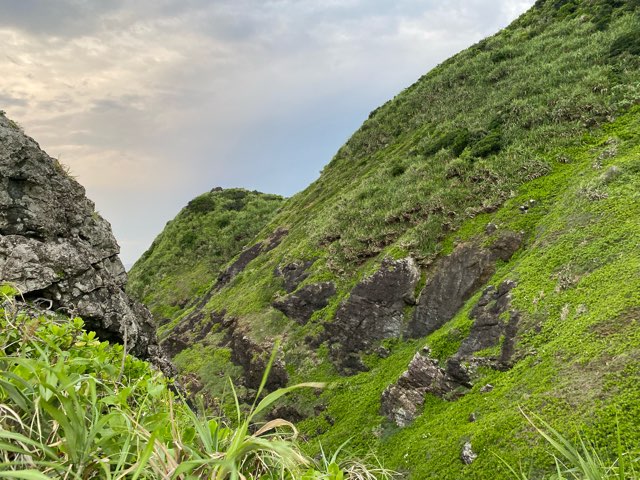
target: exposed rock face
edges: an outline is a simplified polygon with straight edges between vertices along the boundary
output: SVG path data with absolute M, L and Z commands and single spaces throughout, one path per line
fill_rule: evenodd
M 419 268 L 411 257 L 400 260 L 385 259 L 377 272 L 371 276 L 364 279 L 353 288 L 349 297 L 337 311 L 334 321 L 326 327 L 326 338 L 335 344 L 333 351 L 334 359 L 345 368 L 345 373 L 357 366 L 357 361 L 351 354 L 371 348 L 375 342 L 383 339 L 400 337 L 404 328 L 404 310 L 406 306 L 415 304 L 415 289 L 420 276 Z
M 226 311 L 219 312 L 212 312 L 205 320 L 205 316 L 202 312 L 198 315 L 189 316 L 179 323 L 163 341 L 161 345 L 170 357 L 174 357 L 183 350 L 197 342 L 203 340 L 211 331 L 215 325 L 219 325 L 224 324 Z
M 513 354 L 515 338 L 519 316 L 517 311 L 510 312 L 510 318 L 507 322 L 500 318 L 509 311 L 511 304 L 511 296 L 510 291 L 516 286 L 515 282 L 508 280 L 501 283 L 497 289 L 493 286 L 487 287 L 478 302 L 471 311 L 471 317 L 475 320 L 469 335 L 463 342 L 456 356 L 465 357 L 484 349 L 498 345 L 502 336 L 504 336 L 500 363 L 506 366 Z
M 223 272 L 220 275 L 213 290 L 217 290 L 221 288 L 231 281 L 234 277 L 244 270 L 249 263 L 261 254 L 269 251 L 277 247 L 288 232 L 286 229 L 279 228 L 268 238 L 262 242 L 257 243 L 243 251 L 235 261 Z
M 242 381 L 245 386 L 252 389 L 258 389 L 274 347 L 273 343 L 267 341 L 260 343 L 255 342 L 240 326 L 237 318 L 229 316 L 225 310 L 207 315 L 202 312 L 184 318 L 162 342 L 164 349 L 173 357 L 183 350 L 204 339 L 210 332 L 219 329 L 224 332 L 224 339 L 218 346 L 229 348 L 231 352 L 231 361 L 244 369 L 244 375 Z M 289 378 L 284 361 L 279 354 L 272 365 L 266 388 L 272 390 L 286 386 Z
M 50 300 L 54 309 L 61 309 L 83 317 L 88 329 L 96 331 L 103 340 L 126 342 L 133 354 L 152 361 L 166 373 L 173 374 L 173 368 L 158 345 L 151 316 L 147 309 L 127 295 L 124 290 L 127 278 L 122 264 L 118 257 L 119 249 L 108 223 L 95 210 L 94 204 L 86 198 L 84 188 L 65 172 L 61 165 L 42 151 L 34 140 L 28 137 L 3 115 L 0 115 L 0 281 L 13 283 L 27 299 L 45 298 Z
M 439 366 L 438 361 L 430 356 L 430 351 L 426 346 L 412 358 L 407 370 L 402 375 L 396 384 L 390 386 L 382 393 L 381 413 L 401 427 L 409 425 L 417 416 L 427 393 L 431 393 L 441 397 L 449 394 L 463 385 L 446 371 Z
M 272 302 L 272 306 L 282 312 L 291 319 L 302 325 L 306 324 L 309 320 L 314 312 L 327 306 L 331 297 L 336 293 L 335 285 L 331 282 L 322 282 L 322 283 L 306 285 L 300 288 L 293 293 L 277 299 Z
M 229 341 L 229 346 L 232 352 L 231 359 L 234 363 L 243 367 L 245 375 L 243 379 L 245 386 L 255 389 L 259 387 L 274 347 L 271 343 L 259 344 L 254 341 L 241 330 L 233 326 L 230 328 L 228 337 Z M 279 354 L 275 359 L 271 367 L 270 373 L 265 386 L 269 390 L 274 390 L 286 386 L 288 382 L 288 374 L 286 370 L 286 364 Z
M 313 260 L 302 262 L 293 262 L 281 267 L 276 268 L 275 275 L 283 278 L 284 282 L 284 286 L 287 293 L 291 293 L 296 290 L 301 283 L 308 277 L 308 268 L 315 262 Z
M 215 293 L 221 289 L 246 268 L 249 263 L 260 255 L 277 247 L 288 233 L 286 229 L 279 228 L 268 238 L 245 249 L 234 262 L 225 269 L 219 276 L 214 286 L 196 302 L 192 311 L 185 316 L 173 330 L 172 334 L 163 341 L 172 358 L 198 340 L 202 340 L 211 329 L 213 323 L 221 323 L 225 326 L 223 321 L 225 312 L 221 313 L 222 318 L 216 318 L 217 312 L 211 312 L 212 322 L 203 326 L 208 329 L 200 338 L 193 340 L 191 335 L 186 334 L 196 325 L 201 323 L 205 317 L 204 309 Z
M 422 337 L 430 334 L 449 321 L 472 295 L 484 284 L 488 281 L 495 271 L 495 262 L 499 259 L 506 261 L 519 249 L 522 240 L 521 236 L 508 232 L 500 236 L 496 242 L 489 248 L 484 248 L 471 244 L 462 244 L 457 247 L 452 254 L 442 260 L 436 267 L 434 275 L 427 283 L 420 295 L 417 308 L 408 329 L 409 337 Z
M 381 413 L 401 427 L 406 426 L 415 419 L 424 403 L 425 394 L 431 393 L 442 398 L 453 399 L 465 394 L 467 389 L 472 388 L 476 367 L 483 366 L 502 370 L 510 367 L 510 362 L 514 352 L 519 316 L 518 311 L 510 311 L 511 303 L 510 291 L 516 286 L 515 282 L 506 279 L 497 289 L 493 286 L 487 287 L 478 302 L 472 309 L 471 316 L 475 320 L 469 335 L 462 343 L 457 353 L 447 360 L 445 368 L 440 367 L 438 361 L 430 357 L 428 346 L 416 354 L 399 380 L 384 391 L 382 396 Z M 476 352 L 499 344 L 504 337 L 500 358 L 480 358 L 472 356 Z M 483 393 L 491 391 L 494 386 L 486 386 L 479 390 Z M 510 312 L 510 318 L 507 322 L 501 318 L 506 312 Z

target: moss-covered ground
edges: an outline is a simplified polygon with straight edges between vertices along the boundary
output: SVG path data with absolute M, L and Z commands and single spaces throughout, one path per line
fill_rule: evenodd
M 519 409 L 533 411 L 569 437 L 581 433 L 608 453 L 618 432 L 630 450 L 640 443 L 640 327 L 640 53 L 640 6 L 637 1 L 547 1 L 540 1 L 510 27 L 448 60 L 373 113 L 326 167 L 320 178 L 270 217 L 254 241 L 266 238 L 278 227 L 289 229 L 280 246 L 261 255 L 208 301 L 203 313 L 226 311 L 257 343 L 280 339 L 291 382 L 314 380 L 331 384 L 321 396 L 303 395 L 289 401 L 310 417 L 299 425 L 314 453 L 319 442 L 332 449 L 351 437 L 349 448 L 362 452 L 373 451 L 387 464 L 414 479 L 509 478 L 499 457 L 541 479 L 554 463 Z M 340 377 L 330 362 L 326 343 L 312 348 L 305 339 L 319 336 L 358 280 L 375 271 L 384 257 L 414 256 L 423 270 L 422 286 L 434 260 L 451 252 L 456 242 L 490 240 L 484 229 L 490 221 L 502 230 L 523 231 L 526 245 L 507 263 L 500 264 L 490 284 L 515 279 L 513 306 L 522 312 L 515 367 L 505 373 L 486 369 L 470 393 L 454 402 L 428 397 L 422 414 L 409 428 L 393 428 L 379 414 L 381 392 L 397 379 L 421 345 L 427 344 L 441 361 L 455 352 L 471 327 L 470 311 L 480 292 L 447 325 L 424 340 L 387 340 L 388 358 L 365 356 L 370 371 L 348 378 Z M 292 261 L 315 260 L 305 283 L 333 280 L 338 290 L 327 307 L 315 313 L 309 323 L 301 327 L 270 307 L 272 299 L 285 291 L 274 270 Z M 214 393 L 226 373 L 238 374 L 225 352 L 214 354 L 224 334 L 217 332 L 175 358 L 179 368 L 200 374 Z M 459 458 L 461 446 L 470 440 L 479 457 L 468 467 Z M 487 382 L 495 386 L 491 393 L 478 392 Z M 186 312 L 175 311 L 175 322 Z
M 170 320 L 183 311 L 188 303 L 206 291 L 216 279 L 222 267 L 244 247 L 264 226 L 285 200 L 278 196 L 240 189 L 215 189 L 193 199 L 165 228 L 152 245 L 136 263 L 129 273 L 128 292 L 148 306 L 158 320 Z

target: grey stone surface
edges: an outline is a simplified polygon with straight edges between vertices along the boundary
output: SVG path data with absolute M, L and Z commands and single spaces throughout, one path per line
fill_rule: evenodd
M 314 312 L 327 306 L 330 298 L 336 293 L 335 285 L 331 282 L 321 282 L 321 283 L 305 285 L 294 292 L 282 297 L 276 299 L 272 302 L 272 306 L 279 310 L 291 319 L 302 325 L 306 324 L 309 320 Z
M 435 331 L 451 319 L 471 296 L 484 284 L 488 281 L 495 271 L 495 261 L 500 260 L 507 261 L 519 248 L 522 240 L 521 236 L 510 232 L 505 232 L 489 247 L 483 247 L 473 244 L 461 244 L 454 250 L 452 254 L 444 258 L 436 265 L 434 274 L 428 281 L 420 295 L 414 316 L 408 327 L 408 335 L 412 337 L 423 337 Z
M 513 353 L 513 344 L 517 330 L 519 316 L 517 311 L 510 311 L 511 303 L 511 290 L 516 286 L 515 282 L 508 280 L 501 283 L 497 289 L 493 286 L 487 287 L 478 302 L 472 310 L 470 315 L 474 322 L 469 335 L 462 343 L 457 353 L 458 357 L 469 356 L 476 352 L 500 344 L 500 339 L 504 337 L 500 362 L 507 364 Z M 504 314 L 509 314 L 509 319 L 503 319 Z
M 223 322 L 226 328 L 225 343 L 231 350 L 231 359 L 233 363 L 242 367 L 244 371 L 243 382 L 246 387 L 258 390 L 274 348 L 274 344 L 268 340 L 257 344 L 242 328 L 238 327 L 238 322 L 234 319 L 228 319 Z M 265 386 L 266 390 L 274 390 L 285 387 L 288 382 L 288 374 L 282 352 L 278 351 L 270 370 Z
M 468 441 L 464 443 L 462 448 L 460 458 L 464 464 L 469 465 L 474 462 L 477 458 L 477 454 L 473 451 L 471 442 Z
M 345 373 L 359 369 L 358 362 L 352 354 L 372 348 L 378 340 L 390 338 L 399 338 L 402 334 L 404 326 L 404 310 L 406 306 L 415 304 L 415 289 L 421 273 L 412 257 L 399 260 L 385 259 L 377 272 L 358 283 L 352 290 L 349 297 L 340 306 L 332 323 L 326 325 L 326 338 L 333 343 L 332 356 L 337 363 L 344 367 Z
M 289 263 L 283 266 L 278 266 L 275 270 L 275 275 L 281 277 L 284 281 L 284 286 L 287 293 L 291 293 L 296 290 L 301 283 L 308 277 L 308 269 L 314 262 L 314 260 L 310 260 L 306 261 L 298 261 Z
M 381 413 L 401 427 L 407 426 L 417 417 L 424 403 L 424 396 L 429 393 L 451 400 L 463 395 L 472 387 L 477 368 L 482 366 L 502 370 L 510 368 L 514 350 L 519 318 L 518 312 L 511 309 L 511 290 L 517 285 L 512 280 L 505 280 L 497 289 L 493 286 L 488 286 L 471 312 L 474 323 L 468 336 L 462 343 L 456 354 L 447 359 L 445 368 L 440 367 L 438 362 L 430 357 L 429 351 L 426 347 L 415 355 L 408 367 L 396 383 L 392 384 L 383 392 L 381 400 Z M 500 357 L 473 357 L 476 352 L 500 344 L 501 338 L 503 342 Z M 493 385 L 485 385 L 480 389 L 480 393 L 488 393 L 493 389 Z M 509 319 L 502 318 L 508 311 Z
M 88 329 L 96 331 L 103 340 L 124 342 L 125 338 L 131 353 L 153 362 L 167 374 L 174 374 L 174 369 L 158 345 L 151 316 L 147 309 L 127 295 L 124 290 L 127 278 L 124 267 L 118 257 L 119 247 L 112 233 L 110 224 L 97 213 L 93 202 L 86 198 L 84 188 L 55 160 L 42 151 L 37 143 L 3 115 L 0 115 L 0 281 L 11 283 L 20 290 L 26 299 L 44 298 L 51 300 L 52 307 L 83 317 Z
M 467 386 L 462 384 L 446 370 L 440 367 L 438 361 L 430 356 L 430 351 L 426 346 L 412 358 L 407 370 L 401 376 L 398 381 L 390 386 L 383 392 L 381 400 L 381 413 L 401 427 L 409 425 L 418 415 L 424 403 L 425 395 L 429 393 L 442 397 L 448 396 L 460 388 Z

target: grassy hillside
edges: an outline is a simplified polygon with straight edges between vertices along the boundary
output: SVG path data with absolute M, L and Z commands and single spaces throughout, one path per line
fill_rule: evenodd
M 128 287 L 129 293 L 145 303 L 157 319 L 172 319 L 191 300 L 205 291 L 217 277 L 222 267 L 244 247 L 266 224 L 283 202 L 282 197 L 239 189 L 215 189 L 195 198 L 171 221 L 130 271 Z
M 301 424 L 304 434 L 333 449 L 351 437 L 350 448 L 363 453 L 373 449 L 391 467 L 413 479 L 510 478 L 501 458 L 530 471 L 529 478 L 542 478 L 554 469 L 552 459 L 519 408 L 536 413 L 569 437 L 579 433 L 599 444 L 607 456 L 619 442 L 628 449 L 640 444 L 638 398 L 640 394 L 640 266 L 638 252 L 640 233 L 640 7 L 639 1 L 574 1 L 542 0 L 508 28 L 448 60 L 374 112 L 328 164 L 318 180 L 288 201 L 260 232 L 254 244 L 272 244 L 222 287 L 206 295 L 204 305 L 193 305 L 163 329 L 166 334 L 179 325 L 215 322 L 207 336 L 180 352 L 174 360 L 184 373 L 199 375 L 208 390 L 218 395 L 224 374 L 242 376 L 238 348 L 270 345 L 281 338 L 281 362 L 290 382 L 319 379 L 333 385 L 320 396 L 302 395 L 288 404 L 292 416 L 307 417 Z M 367 370 L 345 378 L 336 357 L 336 345 L 330 334 L 339 322 L 336 314 L 350 298 L 356 284 L 384 268 L 384 259 L 414 258 L 422 276 L 415 286 L 416 294 L 436 276 L 438 265 L 460 245 L 491 246 L 501 231 L 522 235 L 522 246 L 509 260 L 498 260 L 492 273 L 447 323 L 426 337 L 412 338 L 403 330 L 355 354 Z M 475 353 L 473 385 L 445 399 L 428 393 L 420 416 L 406 428 L 397 427 L 380 414 L 382 392 L 400 377 L 417 351 L 426 344 L 443 367 L 474 329 L 472 313 L 487 285 L 499 286 L 505 280 L 515 281 L 510 308 L 520 316 L 510 368 L 497 369 L 493 363 L 506 341 Z M 334 282 L 335 294 L 308 318 L 293 320 L 271 305 L 323 282 Z M 460 459 L 461 448 L 469 441 L 479 458 L 467 466 Z M 283 271 L 296 271 L 306 265 L 305 275 L 290 289 Z M 409 301 L 402 312 L 405 326 L 411 322 L 416 309 Z M 239 392 L 250 395 L 250 384 Z
M 18 292 L 6 285 L 0 285 L 0 440 L 0 478 L 43 480 L 54 478 L 90 479 L 169 479 L 184 480 L 198 478 L 234 479 L 297 478 L 314 479 L 329 478 L 360 479 L 375 474 L 381 478 L 389 478 L 388 472 L 336 454 L 318 462 L 305 456 L 297 446 L 294 426 L 282 420 L 265 423 L 258 420 L 260 413 L 288 391 L 280 391 L 258 403 L 244 416 L 239 410 L 233 421 L 194 412 L 176 393 L 176 388 L 149 364 L 127 355 L 122 346 L 98 341 L 95 332 L 85 331 L 82 319 L 64 316 L 16 301 L 14 297 Z M 294 388 L 319 388 L 320 384 L 306 384 Z

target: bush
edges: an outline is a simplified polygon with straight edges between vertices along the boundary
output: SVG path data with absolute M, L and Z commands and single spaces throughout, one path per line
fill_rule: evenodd
M 459 128 L 444 133 L 433 139 L 426 146 L 423 153 L 426 155 L 432 155 L 443 149 L 449 148 L 455 156 L 459 156 L 464 150 L 470 142 L 470 134 L 468 130 L 464 128 Z
M 628 53 L 634 55 L 640 55 L 640 24 L 638 28 L 619 36 L 612 44 L 610 48 L 610 56 L 615 57 L 624 53 Z
M 495 129 L 482 138 L 474 144 L 471 150 L 471 155 L 477 157 L 483 158 L 500 151 L 502 147 L 502 137 L 500 129 Z
M 189 202 L 186 208 L 188 212 L 195 213 L 203 214 L 215 210 L 216 203 L 214 198 L 208 194 L 204 194 L 194 199 Z
M 274 356 L 268 365 L 255 401 L 248 414 L 243 416 L 236 396 L 237 416 L 235 422 L 194 412 L 172 392 L 170 382 L 148 364 L 126 354 L 121 346 L 98 341 L 94 332 L 83 331 L 83 321 L 37 310 L 14 301 L 10 289 L 2 286 L 0 293 L 4 301 L 0 313 L 0 477 L 40 480 L 48 478 L 103 479 L 143 478 L 148 480 L 209 478 L 224 479 L 263 479 L 390 478 L 393 473 L 381 468 L 369 469 L 358 462 L 340 462 L 335 455 L 328 461 L 316 462 L 301 452 L 296 441 L 297 430 L 290 422 L 280 419 L 258 424 L 256 420 L 280 398 L 293 390 L 304 387 L 319 388 L 321 384 L 307 383 L 275 391 L 260 399 Z

